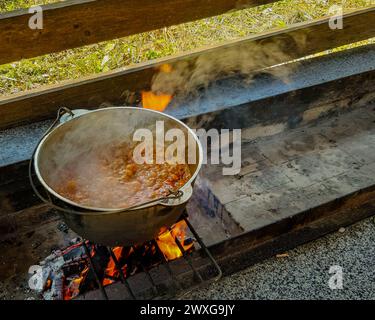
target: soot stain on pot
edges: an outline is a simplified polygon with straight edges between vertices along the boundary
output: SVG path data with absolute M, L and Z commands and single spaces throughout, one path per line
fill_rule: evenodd
M 170 212 L 170 208 L 166 207 L 161 209 L 155 210 L 155 214 L 158 216 L 164 216 L 169 214 Z

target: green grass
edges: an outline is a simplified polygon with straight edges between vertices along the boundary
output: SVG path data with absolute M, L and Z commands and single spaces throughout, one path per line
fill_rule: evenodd
M 10 11 L 13 10 L 21 8 L 25 8 L 29 7 L 33 5 L 40 5 L 53 2 L 58 2 L 56 1 L 48 1 L 29 0 L 5 0 L 0 2 L 0 12 Z
M 121 67 L 198 48 L 206 45 L 215 44 L 272 29 L 283 28 L 291 24 L 310 20 L 327 15 L 329 7 L 335 4 L 342 4 L 345 11 L 362 8 L 374 4 L 375 0 L 348 0 L 344 1 L 330 0 L 284 0 L 274 4 L 257 7 L 167 28 L 124 38 L 57 53 L 0 66 L 0 95 L 6 95 L 38 87 L 42 85 L 57 83 L 63 80 L 74 79 L 115 69 Z M 0 12 L 23 8 L 33 5 L 54 2 L 50 0 L 35 1 L 25 0 L 7 0 L 6 3 L 0 2 Z

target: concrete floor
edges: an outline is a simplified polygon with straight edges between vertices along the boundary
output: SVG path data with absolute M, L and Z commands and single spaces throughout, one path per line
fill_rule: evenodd
M 238 273 L 225 278 L 209 287 L 194 291 L 183 298 L 190 299 L 368 299 L 375 300 L 375 216 L 349 227 L 289 251 L 282 257 L 274 257 L 246 269 Z M 333 274 L 328 273 L 332 265 L 341 265 L 343 272 L 343 289 L 331 290 L 328 284 L 330 278 Z

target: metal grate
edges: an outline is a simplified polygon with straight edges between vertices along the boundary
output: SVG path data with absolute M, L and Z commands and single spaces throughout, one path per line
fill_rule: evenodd
M 185 211 L 180 220 L 184 220 L 195 239 L 198 243 L 202 252 L 210 260 L 209 267 L 212 271 L 213 276 L 207 278 L 207 275 L 203 275 L 198 268 L 195 268 L 192 257 L 192 253 L 186 252 L 177 237 L 174 237 L 176 244 L 181 252 L 182 257 L 178 259 L 184 259 L 191 270 L 194 279 L 194 284 L 188 288 L 185 288 L 171 268 L 170 263 L 165 257 L 155 240 L 151 241 L 155 247 L 161 263 L 165 266 L 173 285 L 174 286 L 169 287 L 168 294 L 159 292 L 158 287 L 148 269 L 141 265 L 142 270 L 145 274 L 151 286 L 153 293 L 153 298 L 168 298 L 175 297 L 180 293 L 187 290 L 188 291 L 200 286 L 216 281 L 221 278 L 222 272 L 218 264 L 194 228 L 189 221 Z M 95 277 L 95 280 L 102 295 L 102 299 L 109 300 L 107 289 L 103 285 L 91 257 L 89 248 L 87 247 L 86 240 L 82 241 L 82 242 L 88 261 L 89 266 Z M 128 292 L 130 299 L 137 299 L 136 293 L 133 291 L 129 281 L 131 277 L 125 277 L 121 269 L 120 264 L 111 248 L 107 247 L 108 251 L 114 262 L 116 268 L 119 273 L 120 280 L 124 288 Z

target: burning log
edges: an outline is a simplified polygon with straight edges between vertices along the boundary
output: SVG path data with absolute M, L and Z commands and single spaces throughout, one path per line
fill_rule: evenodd
M 140 272 L 148 270 L 158 266 L 164 261 L 170 261 L 175 260 L 190 252 L 194 249 L 194 241 L 187 236 L 187 226 L 184 220 L 181 220 L 170 229 L 163 232 L 153 241 L 149 241 L 141 245 L 135 245 L 131 247 L 116 247 L 111 249 L 112 255 L 106 246 L 92 244 L 88 241 L 84 242 L 95 268 L 91 268 L 82 242 L 76 243 L 63 250 L 58 250 L 54 252 L 44 260 L 36 268 L 37 272 L 29 279 L 34 283 L 39 283 L 33 288 L 47 300 L 70 300 L 75 298 L 82 294 L 98 288 L 96 276 L 100 279 L 100 283 L 104 287 L 115 283 L 123 278 L 128 278 Z

